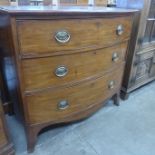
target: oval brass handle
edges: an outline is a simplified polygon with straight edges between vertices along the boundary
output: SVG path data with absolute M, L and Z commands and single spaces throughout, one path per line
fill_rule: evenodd
M 69 102 L 66 100 L 61 100 L 58 104 L 58 109 L 60 110 L 64 110 L 68 108 L 69 106 Z
M 57 67 L 55 71 L 55 75 L 58 77 L 63 77 L 67 75 L 68 71 L 67 67 L 63 66 L 58 66 L 60 67 Z
M 112 60 L 113 62 L 117 62 L 119 59 L 119 54 L 116 52 L 112 54 Z
M 111 80 L 113 81 L 110 81 L 108 87 L 109 89 L 113 89 L 115 85 L 115 81 Z
M 57 32 L 56 31 L 55 38 L 58 43 L 65 43 L 69 42 L 69 41 L 71 37 L 68 31 L 64 30 L 61 30 Z
M 121 35 L 124 33 L 124 29 L 123 25 L 118 25 L 116 30 L 116 34 L 120 36 Z

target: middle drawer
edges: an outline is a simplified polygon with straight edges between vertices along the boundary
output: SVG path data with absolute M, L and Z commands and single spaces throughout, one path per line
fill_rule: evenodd
M 76 82 L 83 79 L 92 77 L 95 75 L 108 71 L 108 69 L 112 68 L 118 64 L 122 63 L 125 59 L 125 57 L 127 42 L 111 47 L 94 51 L 92 51 L 81 53 L 65 55 L 50 57 L 46 58 L 30 59 L 24 59 L 22 62 L 23 72 L 25 83 L 25 90 L 40 89 L 50 87 L 60 86 L 60 85 L 69 83 L 70 82 Z

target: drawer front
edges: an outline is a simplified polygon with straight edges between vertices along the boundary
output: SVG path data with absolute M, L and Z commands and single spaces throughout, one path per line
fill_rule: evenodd
M 0 147 L 6 144 L 7 142 L 6 136 L 4 131 L 3 122 L 2 124 L 2 119 L 0 117 Z
M 119 69 L 109 73 L 104 76 L 97 79 L 96 80 L 88 81 L 79 85 L 71 87 L 63 87 L 60 89 L 54 89 L 54 91 L 49 91 L 51 90 L 41 93 L 41 92 L 31 96 L 25 96 L 26 100 L 29 119 L 32 125 L 33 124 L 46 123 L 52 121 L 58 121 L 63 118 L 70 116 L 83 110 L 93 105 L 103 101 L 108 98 L 112 96 L 120 88 L 123 72 L 124 66 L 120 66 Z
M 89 78 L 97 74 L 102 73 L 116 66 L 117 65 L 119 65 L 124 61 L 126 52 L 127 43 L 122 43 L 122 44 L 112 47 L 99 50 L 82 53 L 66 55 L 62 56 L 58 56 L 46 58 L 32 59 L 27 60 L 27 59 L 22 61 L 23 71 L 25 83 L 25 89 L 28 90 L 45 88 L 53 86 L 59 86 L 70 82 L 74 82 L 87 78 Z
M 129 17 L 122 17 L 103 19 L 88 19 L 80 20 L 82 19 L 62 20 L 30 20 L 18 21 L 17 25 L 18 37 L 21 52 L 25 55 L 36 56 L 39 54 L 42 54 L 56 52 L 68 52 L 72 50 L 85 49 L 87 50 L 92 48 L 96 48 L 99 46 L 107 46 L 123 40 L 129 38 L 132 24 L 132 19 L 129 15 Z

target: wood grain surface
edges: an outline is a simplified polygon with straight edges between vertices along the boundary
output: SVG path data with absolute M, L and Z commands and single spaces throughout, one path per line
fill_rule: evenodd
M 133 23 L 133 17 L 137 10 L 131 10 L 110 8 L 89 6 L 75 6 L 77 7 L 67 6 L 63 7 L 57 6 L 44 7 L 44 6 L 35 7 L 31 6 L 21 6 L 17 7 L 5 7 L 1 8 L 0 21 L 1 21 L 0 28 L 1 35 L 0 38 L 0 44 L 5 43 L 3 46 L 2 51 L 4 66 L 7 66 L 10 72 L 7 72 L 4 78 L 14 105 L 15 112 L 17 117 L 24 120 L 24 126 L 26 127 L 26 131 L 28 147 L 29 152 L 33 152 L 38 133 L 45 127 L 53 124 L 70 122 L 88 117 L 104 105 L 105 101 L 112 98 L 114 102 L 114 104 L 119 105 L 119 95 L 126 57 L 126 50 L 128 47 L 128 42 L 130 38 L 130 34 Z M 56 41 L 55 36 L 56 32 L 66 30 L 70 35 L 69 43 L 61 44 Z M 61 78 L 56 77 L 54 73 L 56 68 L 62 65 L 68 68 L 68 73 L 65 77 Z M 116 31 L 118 25 L 122 25 L 124 31 L 122 35 L 117 35 Z M 113 53 L 117 53 L 119 57 L 116 61 L 112 61 Z M 62 105 L 68 103 L 68 104 L 64 109 L 60 108 L 60 101 L 64 101 Z M 11 86 L 7 78 L 10 77 L 13 82 Z
M 79 19 L 65 20 L 32 20 L 18 21 L 18 34 L 20 45 L 20 52 L 23 54 L 28 55 L 30 54 L 35 55 L 49 53 L 64 51 L 81 50 L 85 48 L 86 49 L 90 49 L 95 47 L 98 48 L 98 46 L 103 47 L 111 45 L 115 43 L 118 43 L 130 37 L 130 33 L 132 24 L 132 19 L 129 15 L 129 17 L 122 17 L 110 19 L 87 19 L 83 20 Z M 56 32 L 63 30 L 67 30 L 69 33 L 71 37 L 69 42 L 67 43 L 62 44 L 58 42 L 55 39 Z M 120 36 L 116 34 L 116 30 L 118 25 L 119 25 L 122 24 L 124 28 L 124 33 Z
M 25 85 L 25 91 L 50 87 L 55 87 L 69 83 L 74 82 L 78 82 L 78 81 L 86 78 L 90 78 L 98 74 L 102 74 L 109 70 L 109 68 L 114 68 L 112 67 L 120 66 L 125 59 L 127 44 L 127 42 L 120 44 L 107 48 L 103 49 L 86 52 L 82 53 L 65 55 L 63 56 L 58 56 L 45 58 L 33 59 L 28 59 L 22 60 L 23 73 L 24 77 Z M 66 76 L 62 77 L 57 77 L 55 73 L 55 70 L 61 66 L 65 66 L 68 70 L 68 72 Z M 117 53 L 119 58 L 116 62 L 112 60 L 113 54 Z
M 28 110 L 29 119 L 31 124 L 41 123 L 45 123 L 49 121 L 53 121 L 58 120 L 61 118 L 65 118 L 69 115 L 80 112 L 83 109 L 87 108 L 89 106 L 93 106 L 91 105 L 100 102 L 98 101 L 103 101 L 110 96 L 112 96 L 113 93 L 119 89 L 121 83 L 122 77 L 123 72 L 122 71 L 123 67 L 121 66 L 119 69 L 107 74 L 104 76 L 92 81 L 83 83 L 78 85 L 79 86 L 61 88 L 59 89 L 55 89 L 54 91 L 50 91 L 33 95 L 31 96 L 27 96 L 26 99 Z M 59 110 L 58 107 L 58 103 L 62 100 L 66 100 L 69 102 L 69 106 L 67 109 L 63 110 Z M 113 89 L 109 89 L 109 84 L 111 80 L 115 81 L 115 84 Z

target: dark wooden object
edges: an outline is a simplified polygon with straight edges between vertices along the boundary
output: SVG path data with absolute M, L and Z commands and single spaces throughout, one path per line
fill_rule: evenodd
M 4 75 L 13 101 L 16 114 L 18 118 L 23 118 L 26 129 L 28 146 L 28 150 L 32 152 L 34 148 L 38 133 L 45 127 L 54 124 L 79 120 L 87 117 L 103 106 L 106 100 L 112 98 L 115 104 L 119 106 L 119 96 L 126 56 L 126 51 L 133 23 L 134 16 L 139 12 L 133 10 L 117 9 L 113 9 L 98 7 L 89 7 L 83 6 L 71 7 L 42 7 L 42 10 L 38 7 L 4 7 L 1 11 L 0 21 L 4 24 L 0 24 L 0 29 L 1 35 L 0 42 L 2 46 L 3 60 L 6 65 L 11 64 L 9 76 L 12 80 L 12 86 L 7 79 L 7 73 Z M 19 111 L 22 115 L 17 115 Z
M 5 85 L 6 83 L 3 75 L 5 71 L 4 68 L 6 67 L 2 65 L 4 65 L 3 63 L 3 59 L 1 54 L 0 56 L 0 96 L 2 100 L 4 112 L 10 115 L 14 114 L 13 113 L 13 106 L 11 102 L 9 92 L 7 86 Z M 8 0 L 0 0 L 0 6 L 5 6 L 10 5 L 10 1 Z M 1 44 L 0 46 L 0 52 L 1 50 Z
M 137 19 L 134 25 L 132 35 L 132 39 L 129 46 L 128 51 L 126 70 L 124 76 L 124 78 L 122 86 L 122 91 L 121 95 L 123 99 L 127 99 L 130 92 L 142 86 L 155 79 L 155 0 L 135 0 L 129 1 L 131 0 L 126 0 L 122 2 L 122 0 L 118 0 L 117 3 L 117 7 L 132 8 L 141 9 L 141 17 L 139 21 L 137 16 Z
M 13 113 L 13 104 L 11 102 L 10 96 L 8 90 L 8 88 L 7 88 L 5 80 L 2 78 L 4 78 L 3 73 L 4 70 L 2 68 L 3 64 L 1 64 L 2 63 L 2 59 L 0 59 L 0 95 L 1 98 L 3 103 L 4 112 L 10 115 L 14 114 Z
M 0 100 L 0 155 L 14 155 L 15 151 L 14 153 L 13 145 L 10 140 L 10 139 L 7 128 L 4 116 L 4 111 L 3 113 L 2 104 Z

